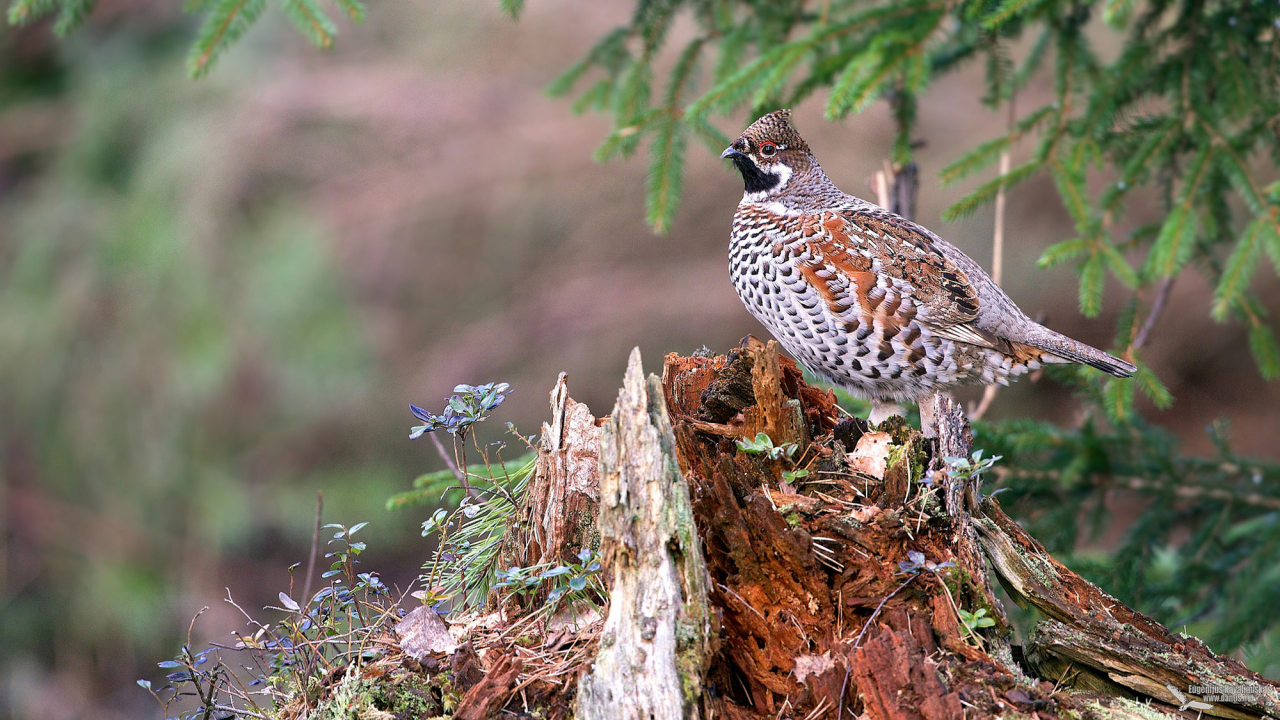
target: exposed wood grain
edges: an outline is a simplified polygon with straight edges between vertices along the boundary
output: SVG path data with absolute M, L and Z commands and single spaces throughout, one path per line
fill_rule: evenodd
M 610 574 L 610 605 L 597 654 L 589 673 L 578 684 L 578 717 L 588 720 L 676 720 L 700 717 L 705 663 L 709 655 L 712 631 L 708 595 L 708 578 L 692 516 L 688 488 L 675 460 L 675 442 L 661 383 L 656 376 L 645 377 L 638 348 L 633 350 L 618 401 L 600 436 L 601 510 L 599 518 L 602 558 Z

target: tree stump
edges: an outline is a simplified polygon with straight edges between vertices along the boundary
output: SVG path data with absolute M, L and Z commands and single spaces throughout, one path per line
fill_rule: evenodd
M 644 374 L 634 351 L 615 410 L 602 427 L 557 384 L 538 469 L 520 516 L 530 561 L 577 549 L 562 510 L 576 497 L 599 498 L 598 537 L 610 591 L 608 617 L 570 637 L 538 620 L 536 602 L 491 623 L 472 617 L 467 628 L 449 628 L 487 661 L 489 683 L 473 685 L 466 708 L 565 717 L 619 720 L 658 718 L 937 720 L 956 718 L 1123 718 L 1188 717 L 1180 709 L 1223 718 L 1280 718 L 1278 686 L 1121 604 L 1056 561 L 980 491 L 979 479 L 955 472 L 944 458 L 969 456 L 972 441 L 962 410 L 947 397 L 937 398 L 937 440 L 928 440 L 897 417 L 875 428 L 843 415 L 831 393 L 807 385 L 795 363 L 779 354 L 777 343 L 752 340 L 723 357 L 667 357 L 662 380 Z M 1023 649 L 1010 647 L 1011 628 L 987 578 L 993 571 L 1017 602 L 1035 606 L 1046 616 Z M 598 473 L 589 473 L 592 432 L 598 432 Z
M 676 720 L 700 717 L 704 668 L 711 632 L 706 569 L 692 517 L 688 489 L 680 474 L 675 457 L 675 443 L 660 382 L 656 376 L 644 377 L 638 347 L 632 353 L 617 404 L 602 430 L 600 450 L 601 508 L 598 525 L 603 561 L 610 574 L 610 606 L 591 671 L 579 682 L 578 716 L 587 720 Z

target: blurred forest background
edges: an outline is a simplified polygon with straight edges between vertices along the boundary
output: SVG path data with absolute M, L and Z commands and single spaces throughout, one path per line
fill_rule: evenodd
M 435 407 L 456 383 L 509 382 L 516 389 L 480 435 L 497 440 L 506 421 L 536 433 L 557 372 L 567 370 L 575 397 L 603 415 L 612 405 L 629 349 L 638 343 L 651 364 L 666 351 L 726 350 L 747 333 L 766 334 L 741 307 L 727 279 L 725 247 L 741 180 L 701 146 L 690 147 L 683 202 L 669 233 L 655 236 L 644 221 L 645 161 L 598 165 L 591 155 L 611 126 L 607 117 L 574 115 L 542 90 L 610 28 L 628 21 L 631 3 L 542 0 L 514 23 L 492 2 L 379 4 L 361 26 L 344 22 L 335 48 L 318 53 L 277 14 L 268 13 L 204 80 L 189 80 L 183 63 L 198 22 L 168 0 L 110 0 L 65 42 L 53 38 L 47 22 L 0 30 L 0 718 L 158 718 L 152 699 L 134 684 L 181 643 L 192 615 L 208 605 L 195 640 L 225 639 L 242 625 L 223 588 L 249 609 L 264 606 L 288 583 L 287 567 L 307 554 L 317 489 L 325 493 L 325 521 L 368 522 L 365 567 L 403 589 L 429 551 L 416 528 L 428 511 L 389 513 L 384 500 L 441 463 L 428 444 L 408 442 L 408 401 Z M 1211 453 L 1206 424 L 1228 417 L 1237 452 L 1280 460 L 1280 387 L 1259 377 L 1240 326 L 1213 324 L 1204 309 L 1212 288 L 1190 272 L 1179 281 L 1144 357 L 1177 400 L 1166 412 L 1139 400 L 1139 413 L 1175 432 L 1185 453 Z M 1028 313 L 1083 341 L 1109 347 L 1116 308 L 1082 319 L 1071 269 L 1036 270 L 1043 249 L 1074 234 L 1049 178 L 1038 176 L 1010 193 L 1004 286 Z M 992 210 L 948 226 L 938 216 L 976 183 L 941 188 L 936 173 L 962 151 L 1003 132 L 1003 120 L 982 106 L 982 67 L 976 66 L 932 87 L 919 106 L 920 219 L 986 265 L 991 257 Z M 847 191 L 872 196 L 867 180 L 888 157 L 895 130 L 884 103 L 841 123 L 826 123 L 816 99 L 796 109 L 796 122 L 833 178 Z M 1080 405 L 1058 385 L 1023 382 L 1000 394 L 990 416 L 1076 421 Z M 1106 548 L 1143 507 L 1143 500 L 1114 490 L 1105 504 L 1120 519 L 1097 544 Z M 1267 272 L 1254 286 L 1266 307 L 1280 308 L 1280 282 Z M 1051 100 L 1053 82 L 1046 74 L 1023 90 L 1029 108 Z M 717 124 L 735 136 L 744 118 Z

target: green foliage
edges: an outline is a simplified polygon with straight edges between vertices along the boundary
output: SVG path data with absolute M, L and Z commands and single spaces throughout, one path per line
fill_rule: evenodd
M 0 620 L 0 675 L 23 663 L 37 668 L 53 646 L 78 655 L 116 658 L 109 673 L 132 673 L 132 663 L 172 651 L 190 619 L 192 555 L 174 548 L 188 548 L 214 564 L 257 553 L 265 537 L 279 553 L 306 546 L 311 537 L 316 488 L 323 488 L 327 516 L 375 514 L 403 473 L 395 450 L 405 442 L 357 420 L 379 403 L 372 352 L 333 256 L 330 234 L 295 187 L 281 190 L 280 173 L 228 161 L 235 109 L 181 76 L 177 48 L 111 42 L 110 63 L 89 52 L 66 53 L 35 86 L 15 87 L 15 71 L 0 76 L 0 97 L 56 103 L 69 123 L 31 156 L 31 171 L 11 177 L 0 256 L 0 420 L 5 468 L 23 456 L 22 473 L 2 472 L 0 505 L 10 512 L 24 486 L 47 512 L 47 531 L 16 544 L 8 524 L 9 583 Z M 374 539 L 390 536 L 413 524 L 399 517 L 360 531 Z M 324 448 L 323 456 L 284 448 L 305 438 Z M 95 687 L 110 687 L 107 674 L 90 667 Z M 243 192 L 249 186 L 277 188 L 269 198 Z M 17 562 L 38 582 L 15 579 Z M 5 55 L 7 71 L 21 64 Z
M 767 433 L 760 432 L 753 438 L 743 438 L 736 441 L 737 448 L 746 454 L 758 454 L 772 460 L 788 459 L 793 457 L 798 449 L 796 444 L 790 442 L 780 446 L 775 446 Z
M 498 579 L 499 553 L 508 529 L 508 521 L 513 517 L 536 465 L 536 454 L 530 454 L 513 463 L 511 472 L 506 471 L 506 464 L 498 461 L 491 464 L 486 474 L 491 483 L 485 497 L 477 502 L 466 496 L 453 512 L 439 508 L 430 519 L 423 523 L 422 536 L 436 538 L 438 545 L 432 559 L 424 565 L 421 580 L 426 594 L 424 601 L 433 605 L 447 601 L 454 610 L 462 610 L 482 606 Z M 481 481 L 485 477 L 477 474 L 472 479 Z
M 192 77 L 200 77 L 208 73 L 227 49 L 244 35 L 266 9 L 266 0 L 189 0 L 183 5 L 187 11 L 202 13 L 204 17 L 188 56 L 188 71 Z M 26 25 L 50 14 L 56 18 L 52 29 L 59 36 L 66 36 L 81 25 L 97 5 L 97 0 L 11 0 L 7 16 L 11 25 Z M 329 48 L 339 31 L 321 0 L 279 0 L 280 9 L 297 29 L 319 48 Z M 331 0 L 340 12 L 354 22 L 362 22 L 367 11 L 364 0 Z M 519 0 L 503 0 L 503 7 L 514 19 L 524 3 Z
M 183 720 L 245 716 L 260 717 L 288 706 L 310 708 L 320 699 L 323 678 L 335 667 L 358 668 L 381 654 L 377 639 L 387 633 L 403 612 L 376 573 L 357 572 L 355 566 L 366 545 L 351 538 L 368 523 L 353 525 L 331 524 L 323 527 L 338 530 L 327 544 L 334 549 L 325 556 L 333 559 L 325 586 L 309 598 L 310 588 L 296 588 L 293 573 L 302 563 L 289 567 L 291 590 L 278 592 L 280 606 L 267 608 L 283 615 L 274 622 L 260 623 L 232 599 L 229 593 L 225 601 L 246 618 L 251 631 L 247 634 L 237 633 L 234 645 L 216 644 L 195 651 L 189 629 L 187 639 L 174 659 L 157 663 L 167 683 L 157 688 L 151 680 L 141 679 L 136 683 L 151 694 L 168 716 L 173 713 Z M 190 621 L 191 630 L 207 608 Z M 298 591 L 305 593 L 299 602 L 291 596 Z
M 597 607 L 597 598 L 608 597 L 599 573 L 602 567 L 595 552 L 589 549 L 582 549 L 577 555 L 578 562 L 557 565 L 549 563 L 529 568 L 513 567 L 495 572 L 497 581 L 492 587 L 496 590 L 507 590 L 517 595 L 525 596 L 533 594 L 550 585 L 543 612 L 552 613 L 562 600 L 571 603 L 585 603 Z
M 583 92 L 575 109 L 593 108 L 613 114 L 616 128 L 597 154 L 600 159 L 629 155 L 650 137 L 649 221 L 660 229 L 668 228 L 677 201 L 680 154 L 671 139 L 702 132 L 712 114 L 741 113 L 748 119 L 825 91 L 825 117 L 837 120 L 886 98 L 899 127 L 892 154 L 895 163 L 909 162 L 917 97 L 970 57 L 985 60 L 988 106 L 1002 105 L 1038 71 L 1052 75 L 1057 100 L 1014 120 L 1008 132 L 968 151 L 942 172 L 943 182 L 954 183 L 983 171 L 1021 140 L 1034 139 L 1032 157 L 1002 176 L 985 181 L 945 212 L 945 220 L 965 218 L 1006 190 L 1044 172 L 1051 176 L 1080 237 L 1050 250 L 1042 262 L 1047 266 L 1074 259 L 1080 278 L 1080 308 L 1088 317 L 1100 314 L 1108 275 L 1144 299 L 1154 283 L 1195 267 L 1217 288 L 1211 309 L 1214 319 L 1248 322 L 1258 365 L 1265 377 L 1273 377 L 1271 332 L 1249 286 L 1263 252 L 1280 262 L 1279 198 L 1258 174 L 1261 157 L 1280 158 L 1274 118 L 1280 115 L 1280 84 L 1275 83 L 1280 7 L 1273 3 L 1230 5 L 1133 1 L 987 0 L 803 4 L 697 0 L 639 3 L 630 23 L 609 33 L 589 55 L 553 84 L 554 94 L 564 94 L 595 72 L 602 78 Z M 698 33 L 681 53 L 670 80 L 684 90 L 701 80 L 706 89 L 682 108 L 669 95 L 660 107 L 650 108 L 649 90 L 667 27 L 682 10 L 692 17 Z M 1123 220 L 1131 198 L 1163 196 L 1169 211 L 1155 234 L 1135 233 L 1118 242 L 1110 234 Z M 1099 11 L 1110 27 L 1125 34 L 1119 56 L 1105 62 L 1092 44 L 1112 41 L 1083 31 L 1091 16 Z M 1093 192 L 1089 179 L 1105 169 L 1114 181 Z M 1027 34 L 1035 38 L 1021 58 L 1012 57 L 1013 49 Z M 710 70 L 694 71 L 702 55 L 715 56 Z M 1112 390 L 1112 409 L 1125 405 L 1119 388 Z M 1121 352 L 1133 340 L 1121 337 Z
M 984 458 L 985 451 L 981 448 L 972 452 L 970 458 L 958 457 L 950 457 L 944 458 L 947 468 L 947 473 L 952 483 L 956 485 L 964 485 L 974 478 L 981 476 L 991 470 L 1003 457 L 996 455 Z
M 958 608 L 958 613 L 961 621 L 966 631 L 966 635 L 974 635 L 978 629 L 995 626 L 995 620 L 987 616 L 987 612 L 986 608 L 980 608 L 973 612 L 969 612 L 962 608 Z
M 1220 653 L 1261 641 L 1280 626 L 1274 614 L 1257 611 L 1275 600 L 1280 581 L 1274 570 L 1280 541 L 1280 466 L 1239 457 L 1230 451 L 1224 422 L 1209 428 L 1218 453 L 1210 458 L 1187 457 L 1179 453 L 1175 437 L 1138 421 L 1106 431 L 1092 420 L 1071 431 L 1047 423 L 1023 420 L 992 424 L 980 422 L 975 425 L 976 443 L 1005 457 L 995 471 L 1001 501 L 1048 550 L 1128 604 L 1172 627 L 1188 626 Z M 1097 540 L 1115 520 L 1103 500 L 1112 492 L 1138 493 L 1147 505 L 1109 557 L 1079 550 Z
M 837 120 L 887 98 L 899 127 L 891 155 L 899 165 L 910 161 L 917 95 L 971 57 L 985 59 L 988 106 L 1001 105 L 1039 70 L 1052 73 L 1057 99 L 1015 121 L 1007 134 L 983 143 L 944 169 L 943 182 L 955 182 L 981 171 L 1023 138 L 1037 137 L 1032 159 L 978 187 L 943 213 L 946 220 L 962 219 L 993 200 L 997 194 L 1043 172 L 1050 174 L 1081 238 L 1071 255 L 1045 256 L 1045 265 L 1077 258 L 1081 311 L 1089 317 L 1100 313 L 1108 273 L 1137 293 L 1194 265 L 1216 287 L 1211 316 L 1217 320 L 1247 322 L 1254 356 L 1265 378 L 1280 374 L 1273 357 L 1273 333 L 1249 288 L 1261 253 L 1280 265 L 1280 195 L 1255 172 L 1260 157 L 1280 158 L 1280 139 L 1273 127 L 1280 110 L 1275 58 L 1280 51 L 1280 7 L 1271 2 L 1228 6 L 1124 0 L 990 0 L 829 3 L 811 9 L 799 2 L 758 3 L 741 0 L 638 1 L 630 22 L 610 32 L 547 89 L 554 95 L 567 94 L 594 73 L 599 78 L 579 95 L 574 111 L 596 110 L 612 114 L 615 126 L 595 155 L 601 160 L 630 156 L 650 139 L 646 219 L 659 232 L 667 231 L 678 209 L 688 137 L 697 137 L 716 153 L 728 139 L 708 121 L 710 115 L 746 110 L 748 119 L 779 106 L 794 105 L 826 88 L 825 116 Z M 200 77 L 264 12 L 267 0 L 201 0 L 186 7 L 206 15 L 187 60 L 191 75 Z M 95 0 L 10 0 L 9 23 L 21 25 L 54 13 L 56 33 L 67 34 L 92 10 Z M 1169 210 L 1153 240 L 1137 233 L 1118 245 L 1109 237 L 1135 193 L 1163 195 Z M 284 14 L 318 47 L 328 47 L 338 31 L 320 0 L 279 0 Z M 698 29 L 671 65 L 659 103 L 653 103 L 655 76 L 671 25 L 686 10 Z M 1098 11 L 1109 26 L 1125 34 L 1120 54 L 1110 63 L 1099 58 L 1083 28 Z M 1094 197 L 1089 189 L 1090 168 L 1108 168 L 1116 179 Z M 363 0 L 334 0 L 339 10 L 357 22 L 365 16 Z M 1029 32 L 1036 38 L 1021 59 L 1011 58 L 1011 48 Z M 499 0 L 503 13 L 516 20 L 524 0 Z M 1245 212 L 1232 209 L 1229 198 L 1238 199 Z

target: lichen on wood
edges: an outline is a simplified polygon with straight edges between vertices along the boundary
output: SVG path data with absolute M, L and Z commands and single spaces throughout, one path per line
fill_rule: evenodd
M 578 686 L 578 716 L 586 720 L 675 720 L 700 716 L 704 666 L 711 640 L 711 625 L 706 570 L 692 518 L 689 496 L 675 457 L 675 444 L 660 381 L 654 376 L 645 377 L 638 348 L 632 352 L 617 404 L 601 435 L 601 509 L 598 527 L 603 561 L 609 572 L 610 605 L 595 659 Z

